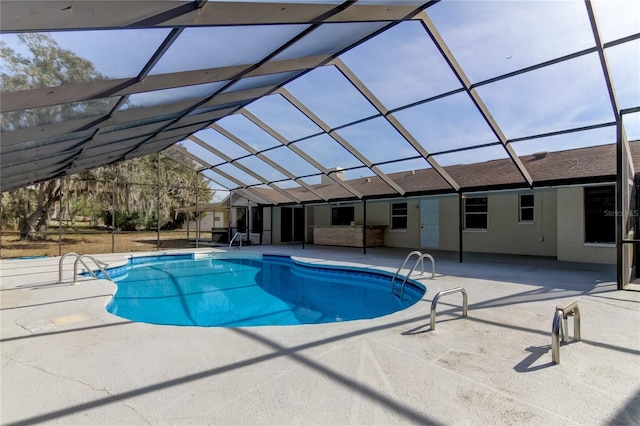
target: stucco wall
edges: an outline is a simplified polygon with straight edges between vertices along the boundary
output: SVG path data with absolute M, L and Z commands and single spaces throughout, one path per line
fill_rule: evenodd
M 490 194 L 488 198 L 488 231 L 478 231 L 464 230 L 463 235 L 463 246 L 465 251 L 501 253 L 544 256 L 557 256 L 557 217 L 556 212 L 557 202 L 555 190 L 534 191 L 534 221 L 530 223 L 519 223 L 519 192 L 506 192 Z
M 611 246 L 599 246 L 584 244 L 583 187 L 534 190 L 534 223 L 519 223 L 519 191 L 493 193 L 488 195 L 488 229 L 484 231 L 474 231 L 468 230 L 463 232 L 464 251 L 532 255 L 556 257 L 560 260 L 593 263 L 615 263 L 615 248 Z M 367 201 L 367 225 L 387 225 L 385 232 L 385 245 L 389 247 L 414 248 L 420 247 L 420 199 L 408 199 L 394 202 L 407 202 L 408 213 L 408 231 L 390 230 L 390 206 L 393 201 Z M 439 249 L 458 251 L 458 195 L 436 197 L 439 201 Z M 326 205 L 309 206 L 310 222 L 316 225 L 329 226 L 331 219 L 331 205 Z M 356 224 L 362 224 L 363 212 L 362 203 L 344 204 L 342 206 L 354 205 Z
M 273 212 L 274 208 L 268 207 L 263 207 L 263 227 L 262 244 L 272 244 L 272 239 L 274 235 L 271 231 L 272 223 L 271 217 Z
M 465 231 L 463 235 L 464 250 L 469 251 L 548 256 L 557 256 L 557 235 L 556 194 L 555 190 L 534 191 L 534 222 L 525 224 L 519 222 L 519 192 L 494 193 L 489 195 L 488 216 L 488 231 Z M 420 199 L 387 201 L 371 201 L 367 203 L 367 225 L 388 225 L 385 231 L 385 245 L 389 247 L 420 248 Z M 429 197 L 430 199 L 437 198 L 439 202 L 439 249 L 458 251 L 458 195 L 452 196 Z M 393 202 L 407 202 L 407 230 L 390 230 L 390 207 Z M 331 205 L 313 206 L 313 218 L 316 225 L 330 225 Z M 362 204 L 354 203 L 356 224 L 362 224 Z
M 329 226 L 331 221 L 331 209 L 329 205 L 315 205 L 308 207 L 308 216 L 313 216 L 314 225 L 325 226 Z
M 409 199 L 407 200 L 395 200 L 391 202 L 373 202 L 367 204 L 367 223 L 370 225 L 385 225 L 384 236 L 385 246 L 390 247 L 415 248 L 419 248 L 420 236 L 419 231 L 420 227 L 419 206 L 419 200 L 415 199 Z M 407 202 L 407 230 L 397 230 L 391 229 L 390 217 L 391 215 L 391 204 L 396 203 Z
M 513 192 L 492 193 L 488 195 L 488 229 L 484 231 L 464 230 L 463 235 L 463 247 L 465 251 L 546 256 L 556 256 L 557 245 L 556 241 L 557 231 L 555 191 L 551 190 L 534 191 L 534 223 L 519 223 L 519 192 Z M 439 197 L 440 221 L 439 249 L 454 251 L 459 250 L 459 200 L 457 195 Z
M 312 218 L 314 225 L 323 226 L 331 226 L 331 209 L 334 207 L 354 207 L 354 218 L 355 224 L 362 225 L 363 223 L 363 205 L 360 201 L 356 203 L 341 203 L 338 205 L 319 205 L 309 206 L 308 209 L 314 212 L 307 215 L 312 215 Z M 371 213 L 371 205 L 374 203 L 368 202 L 367 205 L 367 224 L 377 224 L 372 222 Z
M 458 211 L 458 195 L 455 196 L 439 197 L 439 209 L 440 213 L 439 218 L 439 249 L 453 251 L 457 251 L 459 247 L 458 240 L 459 242 L 458 230 L 459 226 Z
M 407 202 L 408 214 L 408 228 L 406 231 L 402 230 L 390 230 L 390 207 L 392 202 L 388 201 L 368 201 L 366 205 L 367 209 L 367 225 L 386 226 L 384 233 L 385 246 L 392 247 L 402 247 L 417 248 L 419 245 L 419 200 L 396 200 L 395 202 Z M 316 205 L 308 207 L 308 218 L 317 226 L 331 226 L 331 211 L 332 205 Z M 340 207 L 354 206 L 354 220 L 356 225 L 362 225 L 364 218 L 364 211 L 362 203 L 342 203 Z
M 271 236 L 272 244 L 282 244 L 281 237 L 281 207 L 273 207 L 271 212 L 272 216 L 271 221 L 273 227 L 272 229 Z
M 616 250 L 614 244 L 609 246 L 588 244 L 584 244 L 584 189 L 581 187 L 572 187 L 570 188 L 557 188 L 558 202 L 557 215 L 558 231 L 557 252 L 558 260 L 593 263 L 615 264 L 616 260 Z

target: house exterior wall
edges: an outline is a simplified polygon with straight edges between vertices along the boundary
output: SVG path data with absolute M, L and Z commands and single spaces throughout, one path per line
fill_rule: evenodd
M 213 212 L 202 212 L 200 219 L 200 232 L 209 232 L 213 226 Z M 189 231 L 194 233 L 194 236 L 196 231 L 197 221 L 193 220 L 184 223 L 183 229 L 189 229 Z
M 488 194 L 488 229 L 484 231 L 463 231 L 464 251 L 545 256 L 555 257 L 557 253 L 557 235 L 556 194 L 555 190 L 534 191 L 534 223 L 519 223 L 519 193 L 514 191 Z M 387 226 L 384 232 L 385 246 L 403 248 L 421 248 L 420 198 L 383 201 L 371 201 L 367 203 L 367 225 L 380 225 Z M 428 197 L 428 199 L 437 199 L 439 207 L 439 245 L 437 249 L 455 251 L 459 249 L 458 227 L 459 223 L 458 208 L 459 204 L 458 195 L 448 196 Z M 397 202 L 407 202 L 407 230 L 394 230 L 390 228 L 391 205 Z M 331 217 L 331 206 L 327 205 L 313 206 L 313 220 L 316 225 L 329 226 Z M 355 209 L 355 224 L 362 224 L 363 212 L 361 203 L 341 205 L 353 205 Z
M 327 205 L 316 205 L 308 207 L 308 216 L 312 216 L 314 225 L 321 226 L 329 226 L 331 223 L 331 206 Z
M 305 213 L 305 243 L 314 244 L 314 239 L 313 235 L 315 222 L 314 206 L 307 206 Z
M 272 215 L 275 208 L 273 207 L 263 207 L 263 227 L 262 244 L 273 244 L 272 239 L 273 241 L 274 234 L 272 231 Z
M 458 195 L 450 196 L 438 197 L 439 203 L 439 246 L 438 248 L 442 250 L 455 251 L 459 250 L 459 215 L 458 211 L 459 204 Z
M 554 190 L 534 191 L 534 223 L 519 223 L 519 192 L 492 193 L 488 195 L 488 229 L 484 231 L 475 231 L 467 230 L 463 232 L 463 246 L 465 251 L 546 256 L 556 256 L 557 246 L 556 195 Z M 458 211 L 459 205 L 458 195 L 452 196 L 429 197 L 429 199 L 437 199 L 439 207 L 439 244 L 437 248 L 441 250 L 457 251 L 459 247 L 459 215 Z M 420 199 L 411 199 L 407 201 L 407 231 L 387 229 L 385 233 L 385 245 L 391 247 L 417 248 L 421 246 L 420 233 Z M 369 225 L 374 223 L 369 217 L 384 217 L 387 225 L 389 224 L 391 202 L 368 203 L 367 217 Z M 376 221 L 382 222 L 382 218 Z
M 226 211 L 205 211 L 200 213 L 199 224 L 200 222 L 200 234 L 199 238 L 206 240 L 213 238 L 211 232 L 213 228 L 228 228 L 228 221 Z M 197 221 L 193 220 L 184 223 L 182 227 L 183 230 L 188 230 L 190 238 L 195 238 L 197 229 Z
M 584 244 L 584 187 L 567 187 L 569 188 L 538 189 L 531 192 L 534 196 L 534 219 L 532 223 L 520 223 L 519 218 L 519 191 L 509 191 L 476 195 L 488 197 L 488 223 L 486 231 L 464 230 L 463 235 L 464 251 L 557 257 L 558 260 L 591 263 L 615 264 L 615 245 Z M 420 198 L 367 201 L 367 225 L 386 226 L 384 233 L 385 246 L 412 249 L 420 248 Z M 439 214 L 439 250 L 458 251 L 459 201 L 457 194 L 424 198 L 438 200 Z M 313 243 L 313 226 L 331 226 L 331 209 L 335 205 L 323 204 L 306 206 L 306 243 Z M 280 207 L 265 208 L 265 231 L 273 224 L 272 232 L 262 240 L 266 244 L 281 244 Z M 396 202 L 407 202 L 407 230 L 390 230 L 391 205 Z M 340 203 L 340 206 L 354 206 L 355 225 L 363 225 L 363 202 Z M 476 194 L 468 194 L 469 199 Z
M 557 188 L 558 198 L 557 218 L 558 226 L 558 260 L 567 261 L 593 263 L 616 264 L 616 250 L 615 245 L 589 244 L 584 243 L 584 187 Z
M 420 221 L 419 200 L 415 199 L 406 199 L 401 200 L 396 200 L 381 202 L 375 202 L 367 203 L 367 225 L 382 225 L 386 226 L 384 233 L 385 246 L 389 247 L 412 248 L 418 248 L 420 243 Z M 403 203 L 407 203 L 407 230 L 392 230 L 390 221 L 391 215 L 391 205 L 395 203 Z
M 271 239 L 272 243 L 270 244 L 282 244 L 281 235 L 281 207 L 273 207 L 271 210 L 271 214 L 272 216 L 270 222 L 272 225 Z
M 501 253 L 555 257 L 557 253 L 557 218 L 555 213 L 557 207 L 556 192 L 552 190 L 534 192 L 534 221 L 529 223 L 519 223 L 519 192 L 505 192 L 488 194 L 488 223 L 486 231 L 464 230 L 463 235 L 463 247 L 465 251 L 476 252 Z

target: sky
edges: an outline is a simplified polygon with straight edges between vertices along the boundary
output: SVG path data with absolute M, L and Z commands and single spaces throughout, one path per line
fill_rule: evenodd
M 342 55 L 341 59 L 440 165 L 462 164 L 506 157 L 506 152 L 500 145 L 473 149 L 451 154 L 451 150 L 495 143 L 499 141 L 419 22 L 403 22 Z M 473 1 L 443 0 L 426 11 L 472 84 L 595 46 L 583 0 L 519 0 Z M 478 94 L 508 140 L 615 121 L 597 53 L 591 53 L 561 63 L 477 87 Z M 386 173 L 430 166 L 423 160 L 410 160 L 395 164 L 386 162 L 416 157 L 419 153 L 386 121 L 379 113 L 334 66 L 320 67 L 287 84 L 285 88 L 319 117 L 329 128 L 373 163 L 385 163 L 379 167 Z M 305 29 L 307 24 L 246 27 L 187 28 L 151 71 L 151 75 L 255 62 Z M 57 43 L 94 63 L 98 71 L 111 78 L 135 77 L 169 32 L 165 29 L 54 33 Z M 372 174 L 359 168 L 363 164 L 277 93 L 250 104 L 246 109 L 326 168 L 345 167 L 348 179 Z M 267 149 L 265 156 L 286 166 L 289 172 L 301 176 L 322 173 L 240 114 L 220 119 L 217 124 L 259 151 Z M 640 38 L 605 50 L 621 108 L 640 107 Z M 328 54 L 327 45 L 342 47 L 381 27 L 381 23 L 357 23 L 345 25 L 325 24 L 275 59 L 292 59 L 310 54 Z M 604 43 L 640 32 L 640 0 L 593 0 Z M 512 143 L 518 156 L 615 142 L 615 128 L 608 128 Z M 211 94 L 228 82 L 219 82 L 132 95 L 122 109 L 147 107 Z M 250 154 L 213 129 L 198 132 L 196 136 L 233 160 Z M 289 178 L 257 158 L 245 158 L 240 163 L 269 181 Z M 246 80 L 228 90 L 243 90 L 266 84 L 276 84 L 294 75 L 289 73 Z M 640 113 L 624 116 L 628 139 L 640 139 Z M 210 164 L 225 161 L 189 140 L 183 145 Z M 220 169 L 252 185 L 256 179 L 228 164 Z M 23 53 L 15 35 L 3 34 L 1 40 Z M 218 184 L 236 186 L 224 178 L 215 176 Z M 428 104 L 421 101 L 452 92 Z

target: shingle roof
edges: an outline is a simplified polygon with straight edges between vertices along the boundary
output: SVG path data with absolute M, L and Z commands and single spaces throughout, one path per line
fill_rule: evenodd
M 611 144 L 600 146 L 537 154 L 520 157 L 532 175 L 537 186 L 613 181 L 616 174 L 616 145 Z M 495 189 L 514 187 L 527 187 L 525 182 L 509 159 L 500 159 L 480 163 L 455 165 L 444 168 L 461 186 L 461 191 L 471 187 L 476 191 L 480 188 Z M 407 191 L 407 195 L 424 195 L 454 192 L 433 168 L 390 174 L 392 179 Z M 398 196 L 396 192 L 379 177 L 375 176 L 344 181 L 367 197 L 381 198 Z M 338 184 L 312 186 L 315 190 L 330 200 L 354 198 Z M 303 188 L 293 188 L 285 191 L 304 202 L 314 200 L 309 191 Z M 272 189 L 262 189 L 255 190 L 278 203 L 291 203 L 286 198 Z M 635 168 L 640 170 L 640 140 L 630 143 Z

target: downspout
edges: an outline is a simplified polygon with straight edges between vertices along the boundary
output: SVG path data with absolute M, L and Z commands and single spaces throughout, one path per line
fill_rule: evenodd
M 232 235 L 233 231 L 232 230 L 232 196 L 233 192 L 229 190 L 229 202 L 228 223 L 228 241 L 230 242 L 233 236 Z
M 625 270 L 623 241 L 626 237 L 625 232 L 624 214 L 623 213 L 625 207 L 623 202 L 625 181 L 623 174 L 625 166 L 623 159 L 623 154 L 624 146 L 622 120 L 622 116 L 618 114 L 616 126 L 616 268 L 617 290 L 624 290 L 626 282 L 625 276 L 626 272 Z
M 116 224 L 115 217 L 116 211 L 115 207 L 116 201 L 116 195 L 115 186 L 116 184 L 115 179 L 112 183 L 112 219 L 111 223 L 112 229 L 111 231 L 112 235 L 112 243 L 111 252 L 115 254 L 115 228 Z
M 198 202 L 199 202 L 199 198 L 198 177 L 198 171 L 196 171 L 195 176 L 195 185 L 196 191 L 195 195 L 196 207 L 196 248 L 200 248 L 199 247 L 200 225 L 200 218 Z
M 464 217 L 464 203 L 465 195 L 461 192 L 459 192 L 459 263 L 463 263 L 463 239 Z
M 156 212 L 157 224 L 156 222 L 157 228 L 157 250 L 160 250 L 160 202 L 161 198 L 160 179 L 160 155 L 158 152 L 157 159 L 157 201 Z
M 59 256 L 62 256 L 62 209 L 64 198 L 64 179 L 60 178 L 61 190 L 61 194 L 59 202 L 58 223 L 58 248 Z

